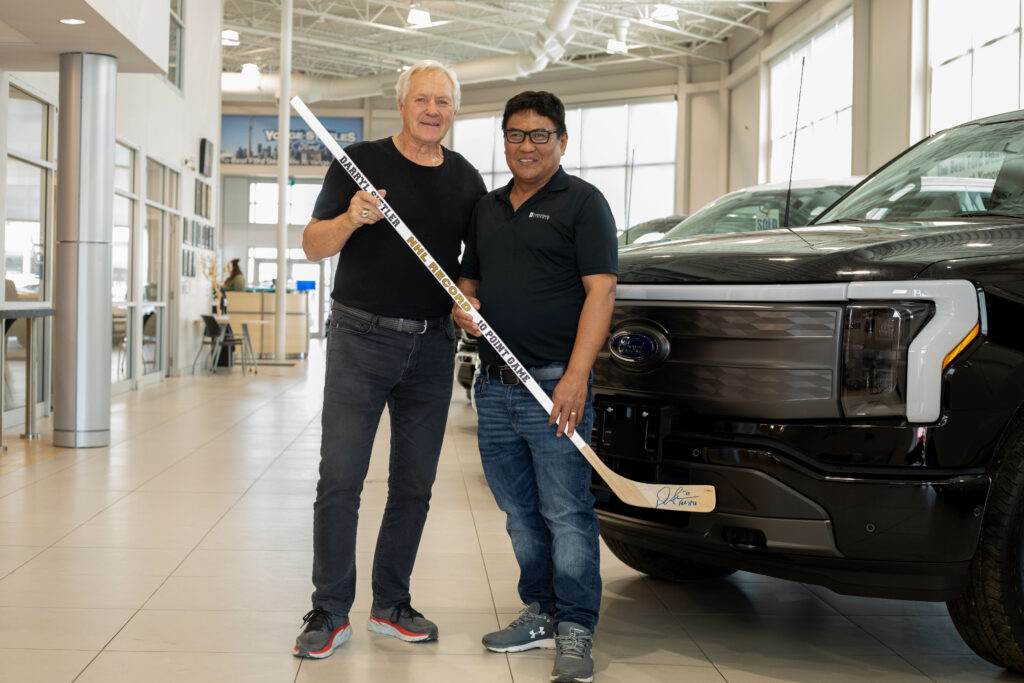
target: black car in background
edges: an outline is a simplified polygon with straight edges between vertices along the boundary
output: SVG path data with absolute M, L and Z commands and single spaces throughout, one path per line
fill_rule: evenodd
M 620 275 L 611 336 L 595 367 L 596 421 L 591 441 L 601 458 L 620 475 L 644 482 L 714 485 L 718 507 L 707 514 L 630 507 L 618 501 L 596 475 L 594 483 L 602 535 L 613 552 L 631 566 L 656 577 L 680 580 L 713 577 L 744 570 L 821 585 L 848 594 L 946 602 L 959 634 L 982 658 L 1024 672 L 1024 111 L 974 121 L 931 136 L 888 163 L 808 226 L 678 240 L 620 251 Z

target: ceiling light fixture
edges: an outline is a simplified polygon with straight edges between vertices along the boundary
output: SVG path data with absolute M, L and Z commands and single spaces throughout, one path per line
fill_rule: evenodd
M 431 24 L 431 17 L 429 12 L 415 6 L 411 6 L 407 16 L 407 21 L 411 26 L 420 27 Z
M 624 54 L 628 51 L 628 47 L 626 43 L 626 36 L 629 24 L 628 20 L 622 19 L 616 19 L 616 37 L 608 39 L 606 46 L 606 52 L 613 54 Z
M 628 50 L 626 43 L 615 38 L 611 38 L 607 40 L 606 51 L 613 54 L 625 54 Z
M 673 22 L 678 21 L 678 12 L 676 8 L 669 5 L 661 4 L 656 4 L 650 18 L 657 21 Z
M 227 29 L 222 31 L 222 37 L 221 42 L 222 46 L 236 46 L 240 45 L 240 37 L 237 31 Z
M 81 25 L 86 23 L 85 20 L 78 19 L 72 18 L 66 18 L 58 20 L 60 23 L 68 25 Z

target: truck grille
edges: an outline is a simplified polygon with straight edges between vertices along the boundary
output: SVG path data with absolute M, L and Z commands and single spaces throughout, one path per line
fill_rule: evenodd
M 842 338 L 842 307 L 834 304 L 721 304 L 698 302 L 679 302 L 619 301 L 612 317 L 612 344 L 617 334 L 629 340 L 629 350 L 642 355 L 647 347 L 638 338 L 656 337 L 652 345 L 661 349 L 652 362 L 637 362 L 612 353 L 607 345 L 595 365 L 595 392 L 671 398 L 674 403 L 691 407 L 701 413 L 757 418 L 784 419 L 839 417 L 839 363 Z

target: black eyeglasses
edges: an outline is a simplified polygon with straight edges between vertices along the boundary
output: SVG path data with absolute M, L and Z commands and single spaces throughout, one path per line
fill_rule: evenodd
M 529 131 L 525 131 L 517 129 L 507 129 L 503 131 L 504 140 L 515 145 L 523 142 L 528 135 L 531 142 L 538 145 L 547 143 L 552 135 L 560 135 L 562 131 L 556 130 L 534 129 Z

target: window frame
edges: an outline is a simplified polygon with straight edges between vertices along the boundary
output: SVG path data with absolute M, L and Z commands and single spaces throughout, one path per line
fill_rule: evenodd
M 183 74 L 184 68 L 185 20 L 184 22 L 185 6 L 185 0 L 172 0 L 169 5 L 168 64 L 165 80 L 177 90 L 183 92 L 184 88 Z M 177 30 L 177 54 L 172 56 L 170 51 L 171 35 Z M 175 10 L 175 3 L 180 7 L 180 11 Z M 171 77 L 173 67 L 174 78 Z

